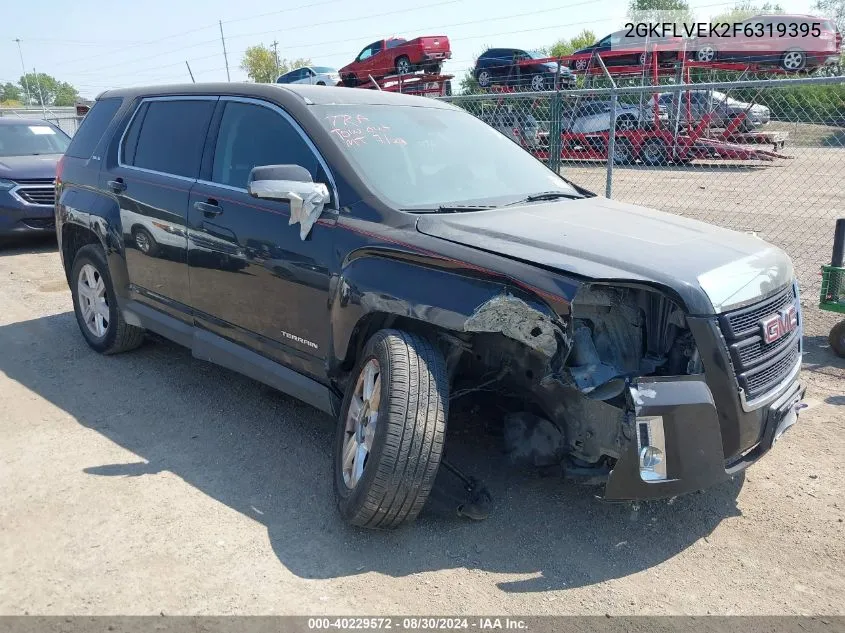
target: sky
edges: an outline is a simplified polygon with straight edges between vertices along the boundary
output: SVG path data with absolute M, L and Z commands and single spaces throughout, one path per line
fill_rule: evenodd
M 147 0 L 140 2 L 89 0 L 39 0 L 37 12 L 25 2 L 5 3 L 0 31 L 0 82 L 18 82 L 22 73 L 17 37 L 28 73 L 34 68 L 75 85 L 84 97 L 92 98 L 109 88 L 191 81 L 185 62 L 189 63 L 197 81 L 225 81 L 227 77 L 218 21 L 223 23 L 231 81 L 246 80 L 246 75 L 239 67 L 243 51 L 251 45 L 277 43 L 280 58 L 310 58 L 313 64 L 338 68 L 350 62 L 369 42 L 392 36 L 448 35 L 454 52 L 444 71 L 460 77 L 487 46 L 535 49 L 590 29 L 599 37 L 623 27 L 628 0 L 534 0 L 526 3 L 513 0 L 415 0 L 411 3 L 394 0 Z M 734 6 L 735 0 L 692 0 L 690 4 L 698 21 L 703 21 Z M 811 13 L 812 0 L 778 0 L 786 13 Z

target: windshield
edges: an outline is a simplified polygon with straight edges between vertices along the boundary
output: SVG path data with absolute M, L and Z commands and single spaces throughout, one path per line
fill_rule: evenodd
M 313 66 L 315 67 L 310 67 L 317 73 L 326 74 L 337 73 L 337 70 L 333 68 L 327 67 Z
M 17 156 L 47 154 L 63 154 L 68 147 L 70 140 L 68 136 L 45 122 L 41 124 L 35 123 L 6 124 L 0 125 L 0 156 Z
M 558 191 L 576 196 L 580 195 L 572 187 L 512 141 L 463 110 L 420 107 L 374 105 L 314 106 L 317 116 L 358 172 L 371 188 L 398 208 L 410 210 L 435 210 L 440 206 L 461 205 L 496 206 L 524 198 L 538 192 Z

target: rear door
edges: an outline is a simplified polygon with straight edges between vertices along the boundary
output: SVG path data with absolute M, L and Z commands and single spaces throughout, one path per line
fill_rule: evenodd
M 197 325 L 303 372 L 317 377 L 329 343 L 328 300 L 332 237 L 337 214 L 327 208 L 304 242 L 301 238 L 299 224 L 289 225 L 290 207 L 289 202 L 252 198 L 247 191 L 248 174 L 256 165 L 295 164 L 305 167 L 316 181 L 326 183 L 335 202 L 336 194 L 325 164 L 304 132 L 288 114 L 275 105 L 253 99 L 221 97 L 207 146 L 202 177 L 191 193 L 188 213 L 190 284 Z
M 130 122 L 120 140 L 115 162 L 104 166 L 100 178 L 100 188 L 111 192 L 119 202 L 131 298 L 186 322 L 190 321 L 190 295 L 188 283 L 186 221 L 189 193 L 199 174 L 203 148 L 217 97 L 191 97 L 146 98 L 138 103 Z

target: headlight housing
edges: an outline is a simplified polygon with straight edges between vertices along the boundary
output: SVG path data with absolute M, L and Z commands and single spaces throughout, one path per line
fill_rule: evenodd
M 0 178 L 0 191 L 7 191 L 15 187 L 17 183 L 11 180 L 5 179 Z

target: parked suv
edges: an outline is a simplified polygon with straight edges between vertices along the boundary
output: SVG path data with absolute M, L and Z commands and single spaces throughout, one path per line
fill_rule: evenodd
M 189 347 L 195 357 L 236 370 L 305 401 L 337 419 L 333 485 L 341 515 L 352 524 L 389 529 L 415 518 L 427 499 L 443 456 L 451 400 L 481 402 L 497 421 L 573 474 L 604 478 L 606 500 L 667 498 L 722 482 L 760 458 L 795 420 L 804 390 L 798 380 L 802 350 L 800 304 L 792 265 L 786 254 L 756 237 L 593 195 L 559 176 L 509 140 L 460 108 L 435 100 L 392 93 L 328 87 L 227 83 L 108 91 L 99 97 L 58 166 L 56 228 L 79 330 L 92 349 L 108 355 L 140 346 L 147 329 Z M 123 217 L 126 210 L 182 230 L 168 251 L 143 252 Z
M 54 231 L 54 177 L 58 160 L 71 140 L 61 129 L 45 121 L 34 119 L 0 118 L 0 239 L 18 235 L 43 233 L 50 234 Z
M 482 53 L 477 60 L 473 73 L 480 87 L 486 89 L 493 85 L 504 85 L 514 87 L 523 87 L 537 91 L 554 89 L 558 83 L 560 88 L 568 88 L 574 86 L 576 77 L 570 70 L 553 62 L 531 61 L 542 59 L 544 55 L 513 48 L 491 48 Z

